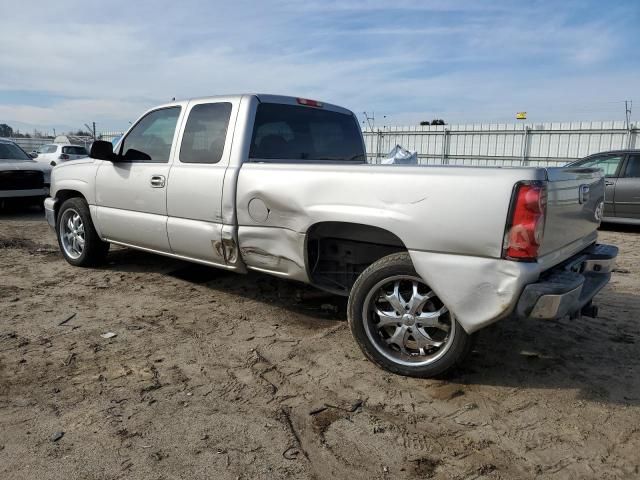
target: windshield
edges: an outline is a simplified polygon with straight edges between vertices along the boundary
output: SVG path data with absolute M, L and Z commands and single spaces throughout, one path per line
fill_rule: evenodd
M 21 148 L 14 144 L 8 143 L 0 143 L 0 161 L 4 162 L 11 161 L 31 161 L 31 157 L 28 156 Z
M 250 153 L 250 158 L 263 160 L 328 161 L 359 163 L 367 162 L 358 123 L 352 115 L 312 107 L 270 103 L 260 103 L 257 110 Z

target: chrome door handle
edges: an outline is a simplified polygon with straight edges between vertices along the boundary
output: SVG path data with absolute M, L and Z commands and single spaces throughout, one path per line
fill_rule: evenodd
M 155 175 L 151 177 L 150 183 L 152 188 L 163 188 L 165 185 L 165 177 L 161 175 Z

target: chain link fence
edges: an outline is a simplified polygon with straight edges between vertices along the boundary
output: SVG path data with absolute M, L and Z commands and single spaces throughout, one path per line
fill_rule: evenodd
M 639 143 L 640 124 L 621 121 L 600 122 L 585 121 L 583 122 L 531 124 L 477 124 L 425 126 L 391 126 L 373 130 L 368 129 L 363 132 L 369 163 L 378 163 L 397 145 L 418 153 L 419 164 L 431 165 L 510 166 L 558 166 L 594 153 L 610 150 L 636 148 Z M 28 152 L 36 151 L 41 145 L 54 142 L 54 138 L 9 138 Z M 101 140 L 112 141 L 123 135 L 123 131 L 103 131 L 96 136 Z M 93 137 L 74 137 L 74 142 L 89 147 Z
M 599 122 L 587 121 L 583 122 L 531 124 L 478 124 L 431 126 L 392 126 L 374 130 L 368 129 L 363 131 L 369 162 L 378 163 L 398 144 L 408 150 L 418 152 L 419 164 L 434 165 L 511 166 L 558 166 L 594 153 L 610 150 L 636 148 L 640 124 L 627 124 L 623 121 Z
M 46 144 L 59 143 L 63 143 L 58 139 L 61 137 L 68 137 L 66 136 L 60 136 L 58 137 L 12 137 L 2 138 L 4 139 L 12 141 L 18 145 L 24 150 L 29 153 L 37 150 L 42 146 Z M 94 140 L 92 136 L 74 136 L 67 141 L 75 145 L 82 145 L 89 150 L 91 145 Z M 117 138 L 123 135 L 124 132 L 114 131 L 106 131 L 96 135 L 98 140 L 112 141 Z M 67 139 L 63 142 L 66 143 Z

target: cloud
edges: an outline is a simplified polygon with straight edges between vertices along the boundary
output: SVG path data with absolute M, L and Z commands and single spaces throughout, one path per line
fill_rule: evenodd
M 34 101 L 0 103 L 0 122 L 15 120 L 41 127 L 68 126 L 75 128 L 90 120 L 105 128 L 124 128 L 147 108 L 170 99 L 249 91 L 299 95 L 342 104 L 358 112 L 373 110 L 399 122 L 414 122 L 437 115 L 451 121 L 509 120 L 517 110 L 539 111 L 540 121 L 568 119 L 586 106 L 591 106 L 590 118 L 618 116 L 610 103 L 631 97 L 640 68 L 626 35 L 634 35 L 639 8 L 623 4 L 535 2 L 524 5 L 509 1 L 463 2 L 355 0 L 298 2 L 293 0 L 214 2 L 121 1 L 89 6 L 84 2 L 63 0 L 53 3 L 12 5 L 11 14 L 0 17 L 3 45 L 0 51 L 0 98 L 11 96 L 12 92 L 34 92 Z M 558 102 L 571 103 L 566 109 L 557 109 Z

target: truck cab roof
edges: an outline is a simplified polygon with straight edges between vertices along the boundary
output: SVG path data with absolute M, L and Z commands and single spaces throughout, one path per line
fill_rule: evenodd
M 295 105 L 305 105 L 350 115 L 354 113 L 343 107 L 333 104 L 321 101 L 298 97 L 273 94 L 257 93 L 242 93 L 240 94 L 218 95 L 211 96 L 197 97 L 176 100 L 154 107 L 153 110 L 160 108 L 177 105 L 181 105 L 188 102 L 225 101 L 237 101 L 247 97 L 255 97 L 259 102 L 268 103 L 277 103 Z

